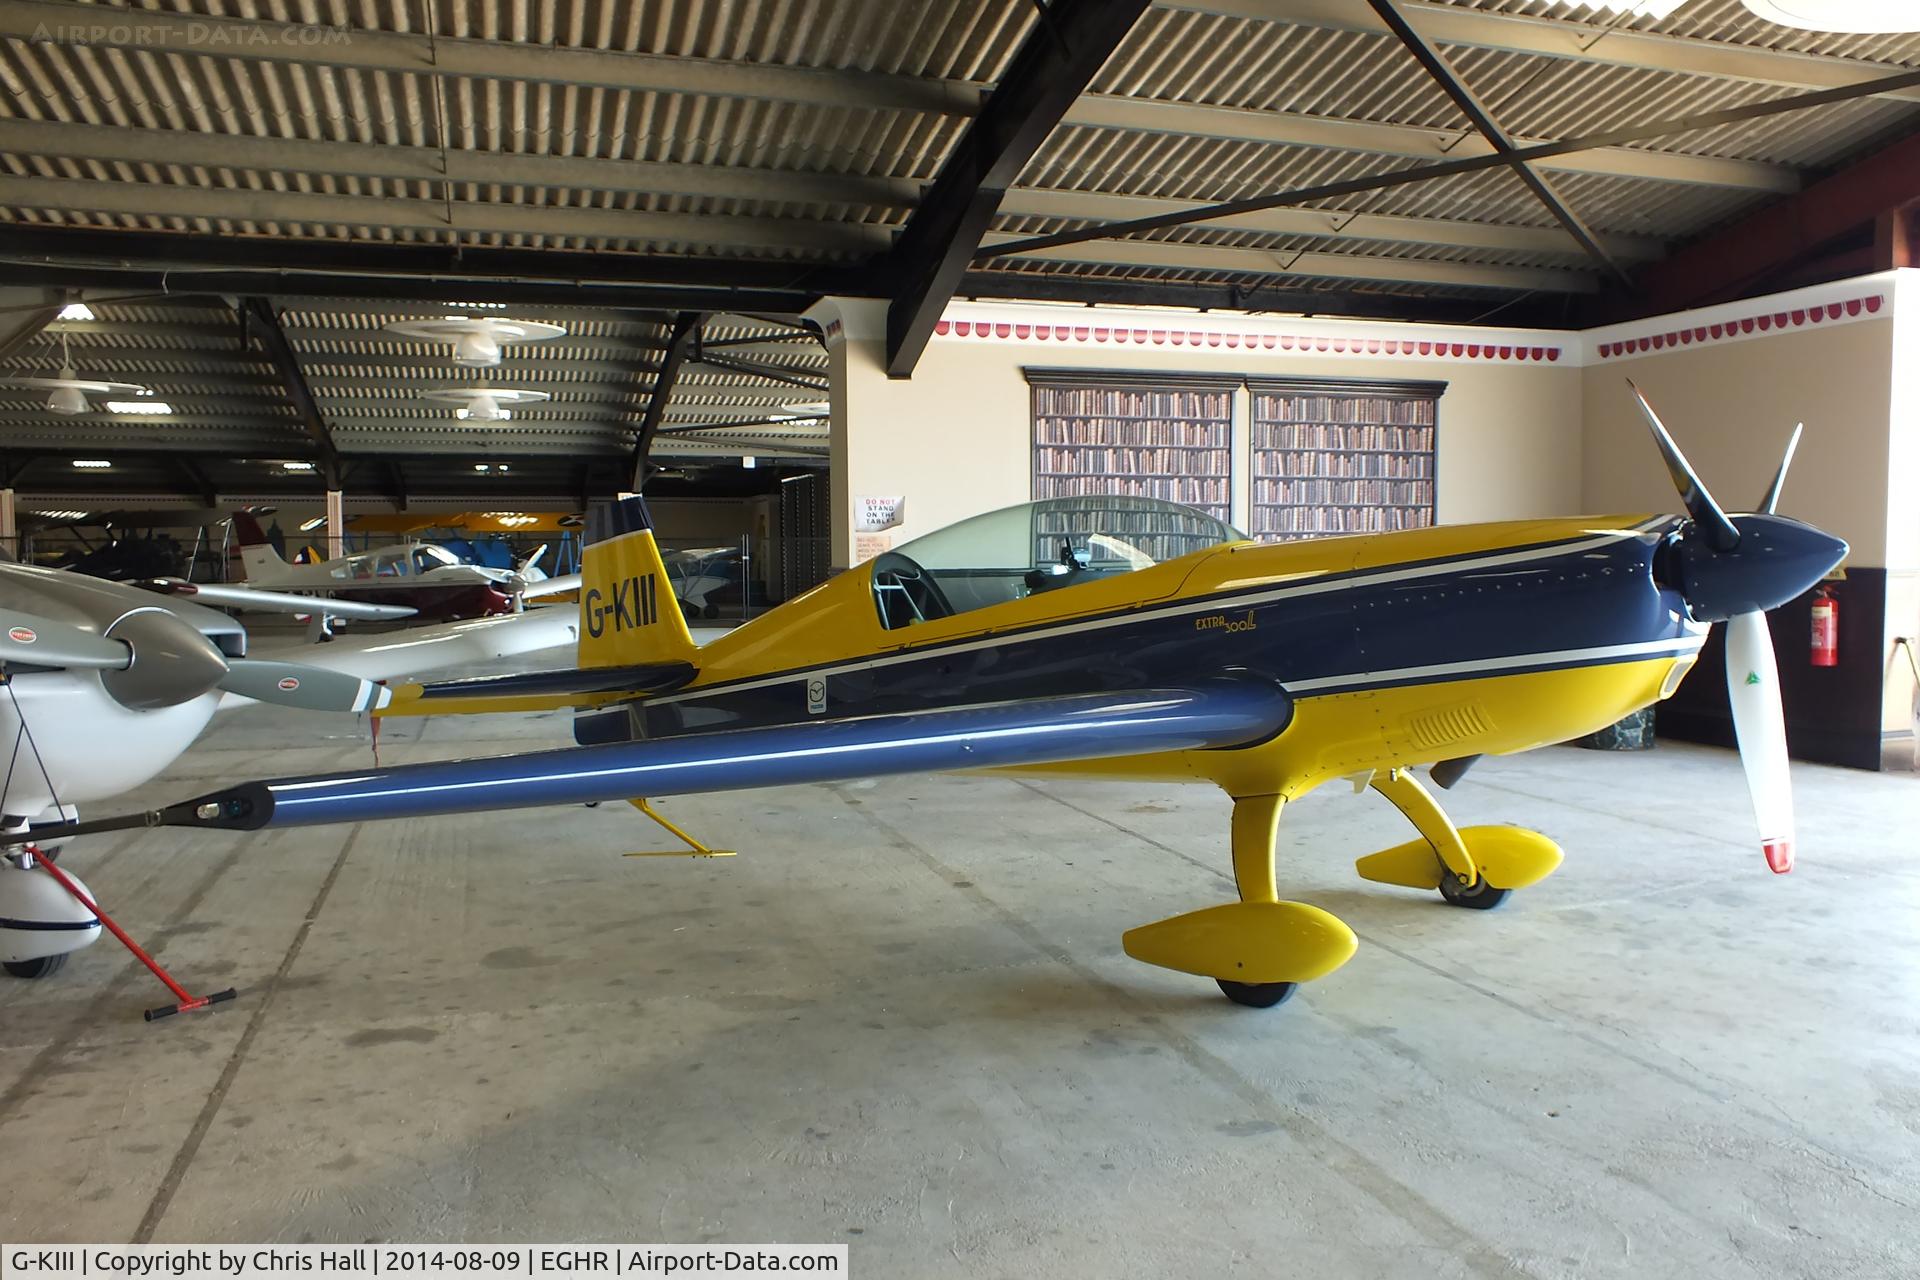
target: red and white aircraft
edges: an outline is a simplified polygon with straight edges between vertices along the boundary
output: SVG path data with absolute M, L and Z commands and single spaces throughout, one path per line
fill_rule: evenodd
M 246 573 L 245 586 L 275 591 L 324 594 L 342 600 L 409 606 L 424 620 L 454 621 L 518 612 L 529 599 L 578 590 L 579 574 L 549 577 L 537 565 L 545 549 L 544 545 L 511 570 L 463 563 L 446 549 L 428 543 L 398 544 L 308 565 L 291 565 L 277 552 L 253 515 L 244 511 L 234 514 L 233 523 Z

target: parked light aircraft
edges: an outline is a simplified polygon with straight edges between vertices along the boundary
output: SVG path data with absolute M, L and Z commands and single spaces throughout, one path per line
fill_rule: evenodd
M 579 575 L 548 577 L 537 565 L 547 547 L 543 545 L 511 570 L 463 563 L 446 549 L 427 543 L 400 544 L 343 556 L 313 565 L 290 565 L 278 554 L 252 514 L 244 511 L 233 515 L 235 535 L 241 550 L 247 586 L 282 591 L 316 592 L 342 600 L 406 604 L 424 619 L 450 621 L 517 612 L 527 599 L 579 589 Z
M 0 561 L 0 738 L 9 750 L 0 795 L 0 831 L 28 834 L 77 817 L 77 809 L 146 783 L 196 740 L 221 704 L 249 700 L 344 713 L 383 706 L 390 693 L 373 681 L 509 656 L 569 643 L 577 618 L 572 609 L 536 609 L 521 615 L 398 631 L 248 656 L 248 635 L 236 620 L 200 602 L 287 612 L 314 608 L 311 597 L 163 580 L 143 588 L 64 571 Z M 47 876 L 30 870 L 24 852 L 0 858 L 0 959 L 15 976 L 42 977 L 99 934 L 99 922 Z M 412 612 L 402 607 L 333 601 L 327 607 L 353 617 L 388 618 Z
M 1808 591 L 1847 551 L 1842 540 L 1775 513 L 1786 461 L 1757 513 L 1730 516 L 1714 501 L 1644 399 L 1640 402 L 1689 514 L 1531 520 L 1258 545 L 1194 510 L 1143 499 L 1055 499 L 973 518 L 878 556 L 696 650 L 670 596 L 643 502 L 635 498 L 595 514 L 586 551 L 577 669 L 401 688 L 384 714 L 577 708 L 577 748 L 239 784 L 190 801 L 78 829 L 154 825 L 244 830 L 564 803 L 645 797 L 934 770 L 1010 769 L 1115 778 L 1214 782 L 1232 796 L 1231 858 L 1240 898 L 1128 931 L 1122 947 L 1137 960 L 1216 980 L 1231 1000 L 1264 1008 L 1340 967 L 1357 948 L 1352 930 L 1328 911 L 1280 898 L 1275 862 L 1276 827 L 1286 803 L 1335 778 L 1361 779 L 1408 817 L 1419 838 L 1358 859 L 1362 878 L 1439 892 L 1452 905 L 1486 909 L 1553 872 L 1563 853 L 1548 837 L 1508 825 L 1456 828 L 1412 769 L 1425 764 L 1445 787 L 1481 754 L 1517 752 L 1589 733 L 1670 694 L 1694 663 L 1711 622 L 1726 621 L 1729 687 L 1764 853 L 1775 872 L 1792 865 L 1793 818 L 1774 658 L 1763 612 Z

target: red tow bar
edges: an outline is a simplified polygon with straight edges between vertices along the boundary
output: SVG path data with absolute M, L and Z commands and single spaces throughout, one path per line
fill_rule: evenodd
M 38 865 L 89 911 L 160 981 L 179 999 L 177 1003 L 146 1010 L 143 1016 L 149 1022 L 177 1014 L 201 1009 L 237 998 L 237 990 L 231 988 L 202 997 L 194 996 L 184 988 L 106 913 L 79 888 L 37 845 L 27 844 L 22 847 Z

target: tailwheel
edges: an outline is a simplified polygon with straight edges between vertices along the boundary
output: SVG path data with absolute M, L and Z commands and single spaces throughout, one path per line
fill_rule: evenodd
M 1463 885 L 1457 877 L 1449 873 L 1441 877 L 1439 888 L 1443 898 L 1449 905 L 1476 910 L 1488 910 L 1498 907 L 1506 900 L 1512 891 L 1504 888 L 1495 888 L 1482 876 L 1470 886 Z
M 1258 1008 L 1271 1008 L 1286 1002 L 1294 995 L 1299 984 L 1294 982 L 1262 983 L 1244 983 L 1221 979 L 1215 979 L 1220 988 L 1229 1000 L 1244 1006 Z

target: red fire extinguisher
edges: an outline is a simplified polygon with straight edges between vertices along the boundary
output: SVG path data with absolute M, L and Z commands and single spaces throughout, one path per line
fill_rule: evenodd
M 1833 667 L 1837 665 L 1838 651 L 1838 627 L 1839 615 L 1838 602 L 1827 587 L 1821 587 L 1811 607 L 1811 642 L 1810 653 L 1811 665 L 1818 667 Z

